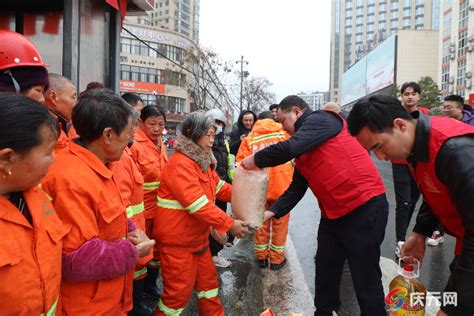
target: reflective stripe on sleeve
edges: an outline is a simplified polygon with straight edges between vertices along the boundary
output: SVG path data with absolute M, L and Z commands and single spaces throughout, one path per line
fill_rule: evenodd
M 180 210 L 188 210 L 190 214 L 192 214 L 196 212 L 206 205 L 209 201 L 206 195 L 203 195 L 197 199 L 187 207 L 183 207 L 177 200 L 171 200 L 165 199 L 158 197 L 158 200 L 157 205 L 160 207 L 171 209 Z
M 134 271 L 134 276 L 133 274 L 134 279 L 136 279 L 142 276 L 147 273 L 147 269 L 145 266 L 144 268 L 136 271 Z
M 54 316 L 56 312 L 58 300 L 57 298 L 49 310 L 45 313 L 42 313 L 39 315 L 44 316 Z
M 200 299 L 204 298 L 208 299 L 219 296 L 218 295 L 218 288 L 213 289 L 208 291 L 198 291 L 197 294 L 197 298 Z
M 143 189 L 146 190 L 154 190 L 159 188 L 160 184 L 160 182 L 147 182 L 143 184 Z
M 225 183 L 225 181 L 221 180 L 219 180 L 219 181 L 216 188 L 216 195 L 224 185 Z
M 144 206 L 144 202 L 142 202 L 142 203 L 134 205 L 129 206 L 126 208 L 127 218 L 130 218 L 141 213 L 145 210 Z

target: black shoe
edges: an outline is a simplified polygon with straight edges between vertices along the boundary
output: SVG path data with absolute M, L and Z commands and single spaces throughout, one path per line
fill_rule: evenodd
M 258 260 L 259 264 L 259 267 L 263 268 L 267 268 L 268 266 L 268 259 L 260 259 Z
M 273 270 L 278 270 L 282 268 L 282 267 L 286 265 L 287 261 L 286 257 L 280 264 L 276 264 L 272 263 L 270 265 L 270 269 Z

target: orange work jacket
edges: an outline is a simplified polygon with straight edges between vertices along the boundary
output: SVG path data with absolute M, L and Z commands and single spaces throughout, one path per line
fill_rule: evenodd
M 196 162 L 177 150 L 171 157 L 164 169 L 161 184 L 158 190 L 158 210 L 155 216 L 153 235 L 159 245 L 160 251 L 168 251 L 178 247 L 182 249 L 187 249 L 192 252 L 201 251 L 207 247 L 209 242 L 210 225 L 222 234 L 226 233 L 233 225 L 235 221 L 214 204 L 216 198 L 223 201 L 230 201 L 232 187 L 219 178 L 216 172 L 210 166 L 205 173 L 200 168 Z
M 0 195 L 0 229 L 2 236 L 0 243 L 0 315 L 39 315 L 55 312 L 58 302 L 61 277 L 62 240 L 67 231 L 67 226 L 63 225 L 46 195 L 40 188 L 36 187 L 23 192 L 23 196 L 26 201 L 32 220 L 31 225 L 14 205 L 4 197 Z
M 236 161 L 239 162 L 248 156 L 276 143 L 289 139 L 289 135 L 284 131 L 281 124 L 276 122 L 272 119 L 264 119 L 262 120 L 258 120 L 253 126 L 251 131 L 248 135 L 242 142 L 236 157 Z M 292 180 L 293 174 L 293 165 L 291 161 L 275 167 L 268 168 L 269 176 L 269 181 L 267 191 L 267 201 L 275 201 L 285 192 Z
M 145 134 L 141 128 L 138 128 L 135 137 L 134 143 L 131 149 L 133 159 L 137 164 L 144 179 L 144 183 L 143 187 L 144 193 L 145 217 L 147 219 L 153 219 L 156 211 L 156 206 L 157 190 L 160 184 L 162 177 L 162 171 L 168 160 L 167 150 L 165 145 L 161 140 L 161 149 L 158 149 L 157 145 Z
M 124 204 L 119 191 L 112 177 L 114 173 L 95 154 L 71 140 L 66 148 L 55 160 L 42 182 L 43 189 L 48 193 L 59 216 L 64 223 L 71 225 L 71 230 L 65 237 L 63 241 L 63 254 L 67 254 L 78 249 L 87 241 L 96 237 L 102 240 L 113 242 L 127 237 L 127 219 Z M 132 273 L 117 278 L 82 282 L 70 282 L 64 279 L 61 283 L 61 296 L 62 314 L 67 315 L 118 315 L 131 309 L 131 305 L 126 303 L 125 287 L 132 279 Z
M 127 218 L 133 221 L 137 228 L 145 232 L 145 224 L 143 195 L 143 177 L 132 157 L 131 151 L 127 146 L 120 160 L 114 163 L 114 178 L 126 206 Z M 144 277 L 147 271 L 146 267 L 146 263 L 152 259 L 152 254 L 139 259 L 134 274 L 134 279 L 140 279 Z

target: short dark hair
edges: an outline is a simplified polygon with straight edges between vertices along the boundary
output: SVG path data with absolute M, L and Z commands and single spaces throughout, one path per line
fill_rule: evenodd
M 121 95 L 122 98 L 133 107 L 135 107 L 140 100 L 143 104 L 143 101 L 140 96 L 135 93 L 128 92 Z
M 88 90 L 81 95 L 76 106 L 74 108 L 72 114 L 72 122 L 80 138 L 85 142 L 90 142 L 100 138 L 105 128 L 110 127 L 118 136 L 125 129 L 132 115 L 132 107 L 122 99 L 119 95 L 108 89 L 98 89 Z
M 0 93 L 0 149 L 9 148 L 20 154 L 25 154 L 37 146 L 43 141 L 40 137 L 40 128 L 46 127 L 52 130 L 56 137 L 60 134 L 55 119 L 49 113 L 44 105 L 30 98 L 20 94 L 8 93 Z
M 444 98 L 444 101 L 452 101 L 458 104 L 458 108 L 459 107 L 464 109 L 464 100 L 461 96 L 452 94 L 453 95 L 449 95 Z
M 303 111 L 306 111 L 309 107 L 308 105 L 302 98 L 295 95 L 291 95 L 286 97 L 278 104 L 278 108 L 282 110 L 284 112 L 289 112 L 293 106 L 297 106 L 299 108 Z
M 264 111 L 260 113 L 259 114 L 257 119 L 259 120 L 266 119 L 273 119 L 274 117 L 273 113 L 270 111 Z
M 407 88 L 412 88 L 414 92 L 421 94 L 421 88 L 419 84 L 415 82 L 411 81 L 413 82 L 406 82 L 403 84 L 402 85 L 400 90 L 401 94 L 403 94 Z
M 277 108 L 278 106 L 278 104 L 272 104 L 269 106 L 269 110 L 272 111 L 272 110 Z
M 410 113 L 405 109 L 397 98 L 385 95 L 375 95 L 364 98 L 355 103 L 347 119 L 348 128 L 351 135 L 354 136 L 358 134 L 366 125 L 371 132 L 378 133 L 387 132 L 392 133 L 393 120 L 397 118 L 401 118 L 409 121 L 414 120 Z
M 141 110 L 140 115 L 140 119 L 141 119 L 143 123 L 147 118 L 152 116 L 163 117 L 163 118 L 166 124 L 166 115 L 163 109 L 156 105 L 147 105 Z

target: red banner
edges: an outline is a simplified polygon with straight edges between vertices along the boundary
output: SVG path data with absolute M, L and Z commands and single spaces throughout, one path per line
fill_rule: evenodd
M 163 95 L 165 92 L 165 85 L 161 84 L 141 82 L 135 81 L 124 80 L 120 80 L 120 91 L 124 92 L 145 93 L 151 94 L 153 93 L 157 95 Z

